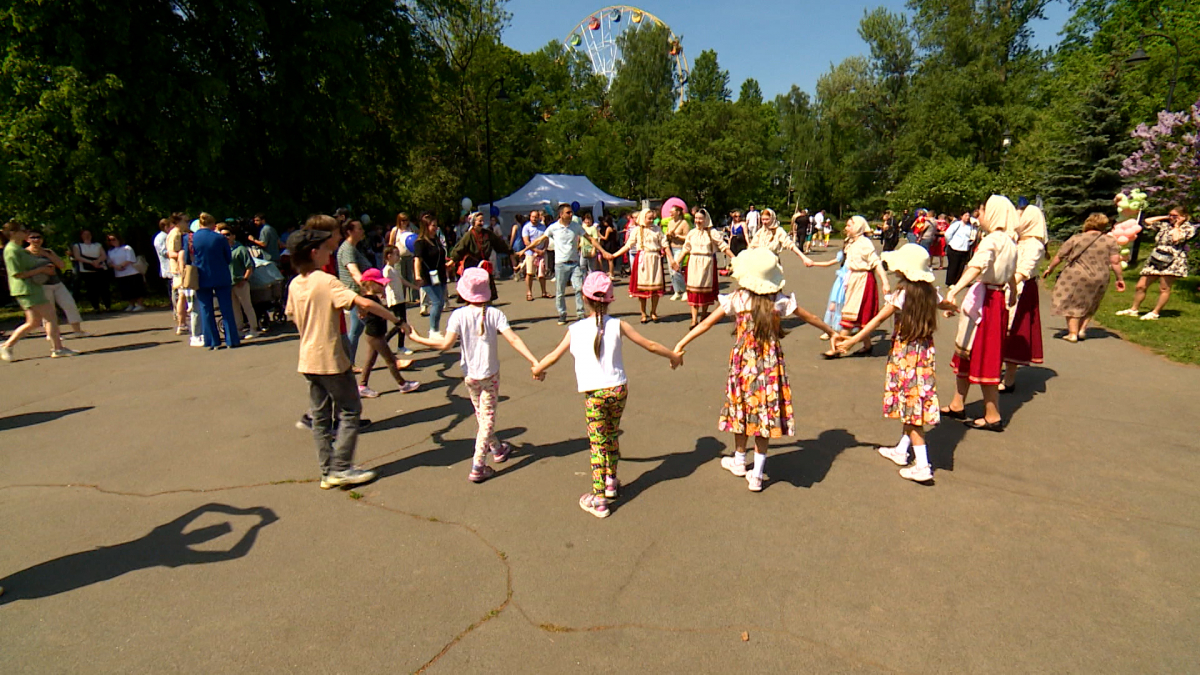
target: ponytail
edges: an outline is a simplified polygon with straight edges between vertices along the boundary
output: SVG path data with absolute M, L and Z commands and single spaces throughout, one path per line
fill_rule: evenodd
M 481 310 L 479 326 L 479 336 L 485 336 L 485 324 L 487 305 L 481 305 L 480 308 Z
M 603 346 L 604 326 L 607 316 L 608 303 L 597 301 L 590 298 L 585 298 L 586 303 L 595 315 L 597 332 L 594 341 L 594 352 L 598 361 L 601 357 L 603 352 Z

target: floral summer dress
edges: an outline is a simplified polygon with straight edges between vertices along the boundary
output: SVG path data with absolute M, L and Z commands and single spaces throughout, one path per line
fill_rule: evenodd
M 936 353 L 932 338 L 905 342 L 894 336 L 886 368 L 885 385 L 883 400 L 883 414 L 885 418 L 899 419 L 902 423 L 917 426 L 936 426 L 940 421 L 940 405 L 936 388 Z M 901 312 L 904 300 L 904 291 L 898 291 L 891 302 Z
M 720 431 L 759 437 L 775 438 L 794 435 L 795 430 L 791 392 L 787 377 L 782 347 L 777 339 L 761 344 L 754 336 L 749 291 L 739 290 L 731 294 L 719 296 L 718 301 L 725 312 L 735 317 L 736 325 L 735 344 L 730 354 L 727 387 L 727 398 L 720 415 L 718 425 Z M 775 311 L 784 316 L 795 312 L 797 305 L 795 296 L 779 293 L 774 297 Z

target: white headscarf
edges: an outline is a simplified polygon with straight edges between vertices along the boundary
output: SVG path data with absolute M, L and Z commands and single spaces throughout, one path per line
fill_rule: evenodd
M 1028 205 L 1021 213 L 1015 231 L 1018 241 L 1031 238 L 1039 240 L 1044 245 L 1047 241 L 1047 230 L 1045 217 L 1041 209 L 1034 205 Z
M 989 234 L 995 231 L 1003 231 L 1013 235 L 1016 230 L 1018 222 L 1018 215 L 1015 207 L 1009 199 L 1001 195 L 993 195 L 988 198 L 980 217 L 981 228 L 985 233 Z

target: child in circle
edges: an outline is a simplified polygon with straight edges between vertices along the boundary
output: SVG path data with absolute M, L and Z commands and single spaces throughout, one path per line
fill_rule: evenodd
M 819 318 L 798 305 L 794 295 L 781 293 L 785 280 L 778 258 L 766 248 L 751 248 L 734 257 L 731 274 L 741 287 L 733 293 L 719 296 L 718 306 L 710 316 L 687 334 L 674 348 L 679 355 L 691 341 L 708 331 L 727 314 L 735 315 L 735 343 L 730 355 L 726 391 L 727 397 L 719 418 L 718 430 L 734 433 L 735 455 L 722 459 L 721 466 L 737 476 L 745 476 L 751 491 L 757 492 L 763 489 L 763 473 L 770 439 L 794 435 L 794 417 L 781 340 L 786 334 L 781 325 L 782 317 L 795 315 L 833 337 L 835 330 Z M 756 452 L 752 471 L 746 468 L 746 450 L 749 437 L 753 437 Z
M 556 349 L 534 365 L 532 371 L 535 378 L 543 380 L 545 371 L 556 362 L 569 350 L 574 358 L 578 392 L 585 394 L 585 413 L 591 450 L 592 490 L 580 497 L 580 508 L 601 519 L 609 515 L 609 501 L 618 497 L 620 485 L 615 472 L 620 455 L 618 439 L 620 421 L 627 399 L 627 380 L 623 363 L 622 336 L 640 347 L 670 360 L 672 369 L 681 365 L 681 358 L 658 343 L 642 337 L 627 322 L 608 315 L 608 309 L 614 298 L 612 281 L 604 272 L 594 271 L 585 278 L 582 291 L 588 313 L 587 318 L 573 323 Z
M 414 342 L 442 351 L 449 349 L 458 339 L 462 339 L 461 362 L 467 387 L 476 415 L 478 430 L 472 466 L 468 479 L 478 484 L 493 476 L 496 471 L 486 464 L 489 450 L 497 463 L 505 462 L 512 450 L 510 444 L 500 441 L 494 433 L 496 409 L 499 393 L 499 374 L 498 336 L 502 335 L 512 347 L 533 365 L 537 365 L 537 360 L 516 333 L 511 329 L 504 313 L 491 305 L 490 274 L 480 267 L 465 268 L 456 286 L 459 297 L 468 304 L 451 313 L 443 338 L 435 340 L 423 337 L 413 332 L 408 335 Z
M 411 355 L 412 351 L 404 347 L 407 304 L 406 299 L 407 289 L 419 293 L 421 287 L 409 280 L 405 275 L 404 267 L 408 266 L 407 275 L 412 276 L 413 261 L 411 255 L 406 259 L 402 258 L 399 247 L 390 245 L 383 248 L 384 264 L 381 275 L 386 283 L 384 287 L 386 306 L 397 316 L 403 319 L 402 323 L 388 332 L 385 340 L 389 340 L 398 334 L 397 350 L 403 355 Z M 407 367 L 408 363 L 401 360 L 400 368 Z
M 419 388 L 420 382 L 405 380 L 399 370 L 410 362 L 399 360 L 388 345 L 389 327 L 381 317 L 360 310 L 360 315 L 365 324 L 364 329 L 364 336 L 369 346 L 368 357 L 360 377 L 359 394 L 361 398 L 379 398 L 379 393 L 369 387 L 369 380 L 377 357 L 382 357 L 387 368 L 397 383 L 400 393 L 411 393 Z M 369 268 L 362 273 L 360 283 L 363 297 L 379 305 L 385 306 L 381 297 L 388 282 L 377 268 Z M 397 306 L 388 309 L 400 320 L 395 326 L 402 329 L 407 326 L 404 320 L 403 301 Z
M 884 417 L 899 419 L 904 427 L 898 446 L 877 448 L 880 455 L 903 467 L 899 472 L 901 477 L 918 482 L 930 481 L 933 477 L 923 427 L 937 425 L 940 421 L 940 409 L 936 385 L 936 355 L 933 339 L 936 330 L 938 309 L 955 311 L 954 305 L 944 300 L 933 285 L 934 276 L 930 268 L 930 254 L 919 244 L 906 244 L 898 250 L 882 254 L 883 263 L 898 277 L 897 289 L 883 309 L 854 337 L 838 341 L 838 349 L 844 350 L 860 341 L 886 319 L 896 314 L 895 329 L 886 370 L 883 409 Z M 911 445 L 915 459 L 909 467 L 908 451 Z

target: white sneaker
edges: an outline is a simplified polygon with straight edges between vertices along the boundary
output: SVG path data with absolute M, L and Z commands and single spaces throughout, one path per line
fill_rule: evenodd
M 734 457 L 726 456 L 721 459 L 721 467 L 729 471 L 734 475 L 739 477 L 747 475 L 746 467 L 744 463 L 738 463 Z
M 11 362 L 13 359 L 12 349 L 6 346 L 0 345 L 0 360 L 7 362 Z
M 1140 320 L 1146 321 L 1147 320 L 1157 320 L 1161 317 L 1157 313 L 1152 311 L 1140 317 Z
M 879 454 L 895 463 L 897 466 L 906 466 L 908 463 L 908 453 L 907 448 L 902 454 L 897 447 L 879 447 L 878 450 Z
M 931 465 L 927 464 L 915 465 L 900 469 L 898 473 L 903 478 L 916 482 L 924 482 L 932 480 L 933 476 Z
M 51 351 L 51 358 L 60 358 L 77 356 L 80 354 L 73 350 L 64 347 L 64 348 Z
M 191 337 L 188 344 L 192 347 L 204 347 L 204 341 L 202 337 Z
M 243 341 L 253 340 L 255 337 L 254 333 L 250 332 L 247 332 L 242 338 Z
M 357 467 L 353 467 L 344 471 L 334 472 L 322 477 L 320 484 L 320 489 L 331 489 L 329 488 L 349 485 L 356 485 L 368 482 L 375 479 L 376 472 L 369 470 L 364 470 Z
M 670 299 L 673 301 L 679 301 L 681 296 L 677 293 L 673 293 L 673 294 Z
M 145 307 L 142 305 L 134 305 L 129 311 L 133 313 L 141 312 L 145 310 Z
M 434 340 L 440 340 L 444 338 L 443 334 L 439 331 L 429 331 L 429 339 Z
M 753 492 L 761 492 L 763 488 L 764 477 L 756 476 L 752 473 L 748 473 L 745 475 L 748 485 L 748 489 Z
M 1115 315 L 1120 316 L 1138 316 L 1138 310 L 1130 309 L 1119 310 L 1119 311 L 1115 312 Z

